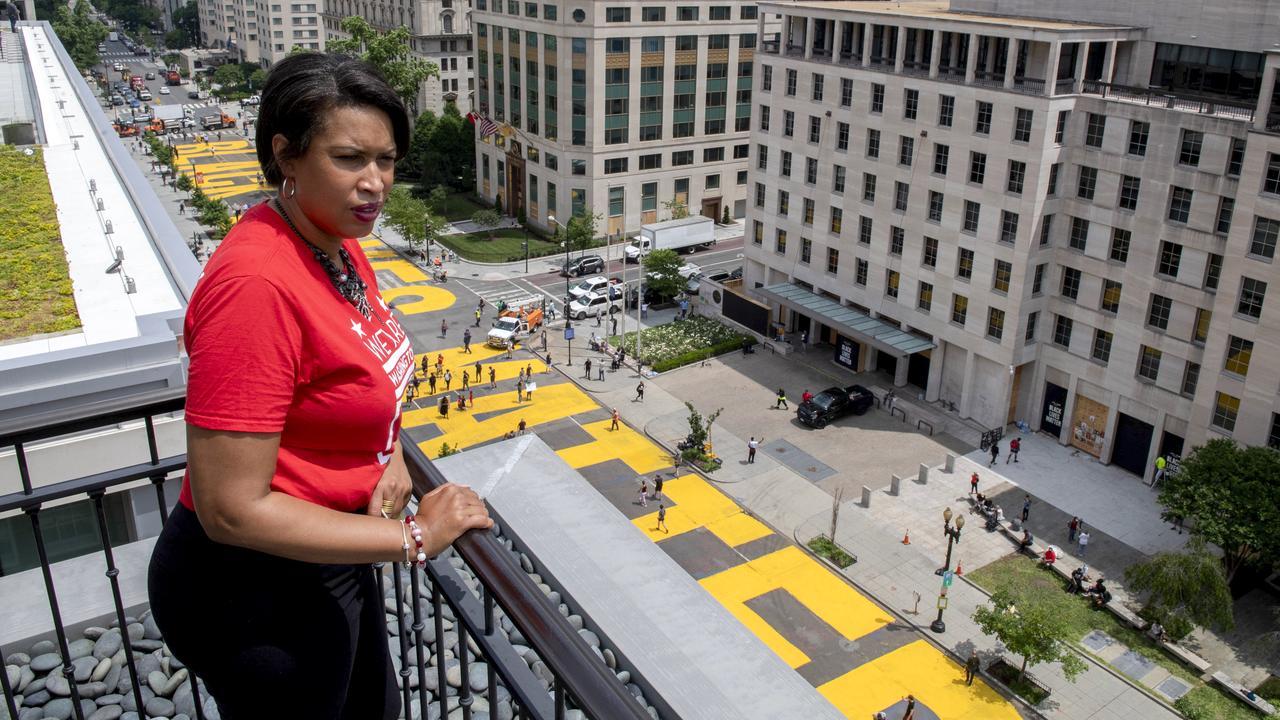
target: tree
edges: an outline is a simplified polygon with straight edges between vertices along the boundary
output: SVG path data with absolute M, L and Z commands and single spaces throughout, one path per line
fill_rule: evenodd
M 568 243 L 568 248 L 582 251 L 583 253 L 594 245 L 596 236 L 597 224 L 603 217 L 599 214 L 589 214 L 583 212 L 571 217 L 565 225 L 565 239 Z
M 397 171 L 401 176 L 421 181 L 427 164 L 427 156 L 431 147 L 432 135 L 438 118 L 432 111 L 424 111 L 416 118 L 408 151 L 397 167 Z M 430 186 L 419 183 L 417 187 L 420 193 Z
M 106 39 L 108 32 L 103 25 L 91 16 L 88 3 L 80 2 L 73 11 L 65 5 L 59 5 L 52 27 L 78 69 L 85 70 L 100 62 L 96 47 Z
M 672 298 L 684 291 L 687 283 L 678 272 L 684 264 L 678 253 L 669 249 L 651 250 L 644 259 L 644 267 L 646 271 L 645 284 L 653 290 L 660 298 Z
M 221 86 L 224 90 L 233 91 L 241 88 L 246 79 L 244 70 L 241 65 L 234 63 L 227 63 L 216 68 L 212 77 L 213 81 Z
M 448 193 L 444 186 L 436 185 L 429 193 L 427 199 L 427 203 L 431 211 L 442 216 L 446 214 L 448 203 Z
M 402 26 L 381 34 L 360 16 L 349 16 L 342 21 L 340 27 L 351 38 L 343 40 L 330 40 L 326 42 L 326 51 L 346 54 L 362 58 L 377 67 L 408 107 L 415 107 L 420 84 L 430 77 L 438 77 L 439 70 L 436 64 L 415 56 L 411 52 L 411 35 L 409 29 Z
M 723 209 L 721 224 L 728 225 L 732 223 L 732 219 L 728 205 L 726 204 Z
M 443 218 L 432 213 L 424 201 L 413 196 L 405 186 L 394 186 L 384 206 L 383 211 L 386 225 L 396 230 L 410 246 L 411 251 L 419 252 L 422 245 L 429 247 L 431 243 L 437 241 L 446 223 Z
M 461 191 L 475 186 L 475 135 L 474 126 L 463 118 L 454 104 L 449 103 L 427 131 L 427 139 L 423 145 L 420 186 L 426 188 L 441 184 Z
M 248 84 L 251 91 L 256 90 L 260 90 L 266 83 L 268 75 L 267 71 L 261 67 L 257 67 L 248 75 Z
M 1069 648 L 1070 637 L 1068 628 L 1047 604 L 1033 600 L 1030 596 L 1018 596 L 1006 589 L 991 595 L 990 604 L 978 607 L 972 617 L 985 634 L 994 636 L 1012 652 L 1024 657 L 1017 680 L 1022 680 L 1028 666 L 1049 662 L 1060 662 L 1065 677 L 1072 681 L 1086 669 L 1085 663 Z
M 502 215 L 497 210 L 491 209 L 483 209 L 477 211 L 472 215 L 471 220 L 480 227 L 487 229 L 490 241 L 494 240 L 494 228 L 502 222 Z
M 1203 538 L 1194 536 L 1184 552 L 1161 552 L 1126 569 L 1124 573 L 1129 589 L 1148 594 L 1148 604 L 1158 615 L 1186 620 L 1194 624 L 1229 631 L 1234 625 L 1232 606 L 1233 601 L 1221 561 L 1210 552 Z
M 1271 562 L 1280 557 L 1280 535 L 1274 531 L 1280 522 L 1280 484 L 1274 480 L 1280 476 L 1280 451 L 1260 446 L 1241 448 L 1230 439 L 1218 438 L 1196 448 L 1181 461 L 1179 471 L 1168 475 L 1162 482 L 1158 500 L 1166 509 L 1164 516 L 1168 519 L 1182 518 L 1191 522 L 1191 534 L 1223 549 L 1226 583 L 1231 583 L 1237 571 L 1247 563 L 1258 561 Z
M 681 455 L 686 461 L 702 460 L 706 458 L 705 447 L 710 434 L 711 426 L 722 412 L 722 407 L 704 418 L 690 402 L 686 401 L 685 405 L 689 412 L 687 420 L 690 428 L 688 439 L 690 447 L 682 451 Z
M 172 23 L 173 29 L 165 35 L 165 43 L 170 48 L 178 49 L 190 47 L 196 45 L 199 37 L 199 19 L 197 2 L 191 1 L 172 11 Z
M 671 220 L 680 219 L 689 217 L 689 212 L 686 204 L 678 198 L 674 198 L 663 203 L 664 208 L 669 212 Z

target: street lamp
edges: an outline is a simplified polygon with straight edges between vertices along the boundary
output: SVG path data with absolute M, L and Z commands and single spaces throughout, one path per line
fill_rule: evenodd
M 523 245 L 525 257 L 525 265 L 524 272 L 528 275 L 529 269 L 528 265 L 529 259 L 529 231 L 527 221 L 524 227 L 524 241 Z
M 943 567 L 935 570 L 935 574 L 941 576 L 949 570 L 953 542 L 958 543 L 960 539 L 962 529 L 965 523 L 965 519 L 963 515 L 955 517 L 955 527 L 951 528 L 951 521 L 953 517 L 953 511 L 948 507 L 943 511 L 944 523 L 944 534 L 948 539 L 947 553 Z
M 568 268 L 570 260 L 568 240 L 566 236 L 561 244 L 565 247 L 566 256 L 563 271 L 565 278 L 565 295 L 564 304 L 562 308 L 565 322 L 564 336 L 568 345 L 566 363 L 567 367 L 572 365 L 572 341 L 574 333 L 569 312 L 569 279 Z M 548 214 L 548 221 L 552 228 L 554 234 L 557 230 L 558 224 L 554 214 Z

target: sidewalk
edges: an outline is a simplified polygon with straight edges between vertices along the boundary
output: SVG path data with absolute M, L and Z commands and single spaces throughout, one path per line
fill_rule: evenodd
M 908 622 L 928 628 L 939 584 L 934 572 L 940 561 L 925 545 L 901 545 L 901 527 L 884 527 L 872 513 L 847 500 L 842 506 L 837 541 L 857 554 L 860 560 L 844 572 L 853 583 Z M 761 452 L 753 465 L 738 464 L 736 454 L 746 441 L 718 426 L 712 426 L 712 441 L 720 452 L 734 456 L 710 477 L 732 498 L 768 524 L 799 539 L 818 534 L 830 525 L 831 496 L 795 471 Z M 1180 716 L 1091 660 L 1087 671 L 1071 684 L 1056 665 L 1037 665 L 1033 674 L 1052 689 L 1052 696 L 1038 709 L 1048 718 L 1128 720 L 1132 718 L 1171 720 Z M 687 432 L 684 403 L 663 389 L 663 377 L 647 379 L 644 402 L 634 402 L 637 379 L 634 369 L 606 373 L 605 381 L 583 381 L 577 372 L 566 373 L 608 407 L 617 407 L 625 420 L 666 444 Z M 966 656 L 970 649 L 978 649 L 985 663 L 1004 652 L 995 640 L 982 634 L 970 617 L 987 596 L 966 582 L 958 582 L 950 589 L 946 634 L 925 633 L 959 656 Z M 562 357 L 565 351 L 563 339 L 548 343 L 554 356 Z M 922 595 L 920 615 L 912 615 L 915 591 Z M 574 358 L 576 370 L 584 355 Z M 674 372 L 697 372 L 696 367 Z M 875 497 L 873 507 L 885 502 Z

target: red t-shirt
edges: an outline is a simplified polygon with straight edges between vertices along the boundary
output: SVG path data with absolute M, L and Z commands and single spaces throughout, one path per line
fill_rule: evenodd
M 373 319 L 366 319 L 338 293 L 314 255 L 270 206 L 260 203 L 237 223 L 211 258 L 197 284 L 186 315 L 184 343 L 190 359 L 185 417 L 188 423 L 211 430 L 281 434 L 280 447 L 271 489 L 346 513 L 365 507 L 389 460 L 400 425 L 400 399 L 414 370 L 413 351 L 406 333 L 380 297 L 372 268 L 355 239 L 343 243 L 365 284 Z M 183 483 L 180 501 L 194 511 L 189 472 Z

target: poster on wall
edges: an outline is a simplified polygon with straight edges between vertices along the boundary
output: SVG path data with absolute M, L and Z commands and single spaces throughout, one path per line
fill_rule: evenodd
M 1076 393 L 1071 432 L 1071 445 L 1097 458 L 1101 457 L 1108 420 L 1109 407 L 1078 393 Z
M 856 372 L 858 368 L 859 346 L 856 342 L 842 336 L 837 336 L 837 340 L 834 360 L 835 362 Z
M 1061 433 L 1067 393 L 1066 388 L 1052 383 L 1046 383 L 1045 396 L 1041 424 L 1041 430 L 1049 433 L 1056 437 L 1060 437 Z

